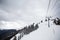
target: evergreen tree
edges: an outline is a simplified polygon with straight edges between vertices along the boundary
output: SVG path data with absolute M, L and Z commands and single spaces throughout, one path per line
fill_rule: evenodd
M 16 37 L 16 35 L 13 40 L 17 40 Z

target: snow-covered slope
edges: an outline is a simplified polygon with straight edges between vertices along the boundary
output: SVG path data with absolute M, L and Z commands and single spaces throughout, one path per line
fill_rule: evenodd
M 54 24 L 50 23 L 50 28 L 48 28 L 47 23 L 48 22 L 43 22 L 45 23 L 39 24 L 39 29 L 35 31 L 33 31 L 33 32 L 29 34 L 24 36 L 21 40 L 60 40 L 60 26 L 58 26 Z

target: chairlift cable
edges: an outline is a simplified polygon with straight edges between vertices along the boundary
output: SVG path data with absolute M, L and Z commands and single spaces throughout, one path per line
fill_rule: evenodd
M 56 5 L 59 0 L 58 1 L 56 0 L 52 8 L 50 9 L 53 9 Z
M 49 0 L 48 7 L 47 8 L 47 12 L 46 16 L 47 16 L 50 6 L 51 0 Z

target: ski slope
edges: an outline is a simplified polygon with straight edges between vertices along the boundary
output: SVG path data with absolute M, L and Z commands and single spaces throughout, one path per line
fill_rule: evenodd
M 60 26 L 56 25 L 51 22 L 50 23 L 50 28 L 48 28 L 47 23 L 48 22 L 44 22 L 44 23 L 39 24 L 39 29 L 29 34 L 24 36 L 21 40 L 60 40 Z

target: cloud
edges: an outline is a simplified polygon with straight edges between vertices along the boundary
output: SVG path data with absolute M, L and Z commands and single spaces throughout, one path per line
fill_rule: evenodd
M 24 28 L 27 24 L 25 22 L 21 21 L 0 21 L 0 29 L 17 29 L 18 30 Z
M 0 17 L 1 19 L 0 20 L 4 20 L 8 21 L 12 20 L 10 21 L 17 20 L 22 20 L 27 21 L 31 21 L 37 20 L 35 18 L 36 16 L 41 18 L 41 16 L 45 16 L 46 12 L 46 9 L 47 5 L 46 7 L 47 3 L 46 2 L 47 0 L 46 1 L 38 0 L 39 1 L 35 0 L 36 1 L 32 0 L 4 0 L 6 1 L 3 0 L 1 5 L 3 6 L 0 6 L 0 8 L 2 11 L 0 14 L 1 14 Z M 3 2 L 4 2 L 4 3 L 3 4 Z M 32 19 L 33 19 L 34 20 L 32 20 Z
M 46 15 L 49 15 L 49 16 L 52 15 L 53 16 L 54 15 L 55 16 L 56 15 L 56 16 L 59 16 L 59 14 L 60 12 L 58 10 L 60 10 L 59 7 L 60 7 L 59 4 L 60 4 L 59 1 L 55 7 L 55 8 L 51 9 L 55 3 L 56 0 L 55 1 L 51 1 L 51 5 L 50 4 L 49 13 L 47 14 L 47 7 L 48 7 L 48 3 L 49 1 L 48 0 L 0 0 L 2 2 L 0 3 L 0 21 L 18 21 L 19 20 L 19 21 L 23 21 L 28 23 L 37 22 L 40 21 L 40 19 L 41 19 L 47 16 Z M 57 10 L 57 11 L 56 10 Z M 57 15 L 56 14 L 57 14 Z

